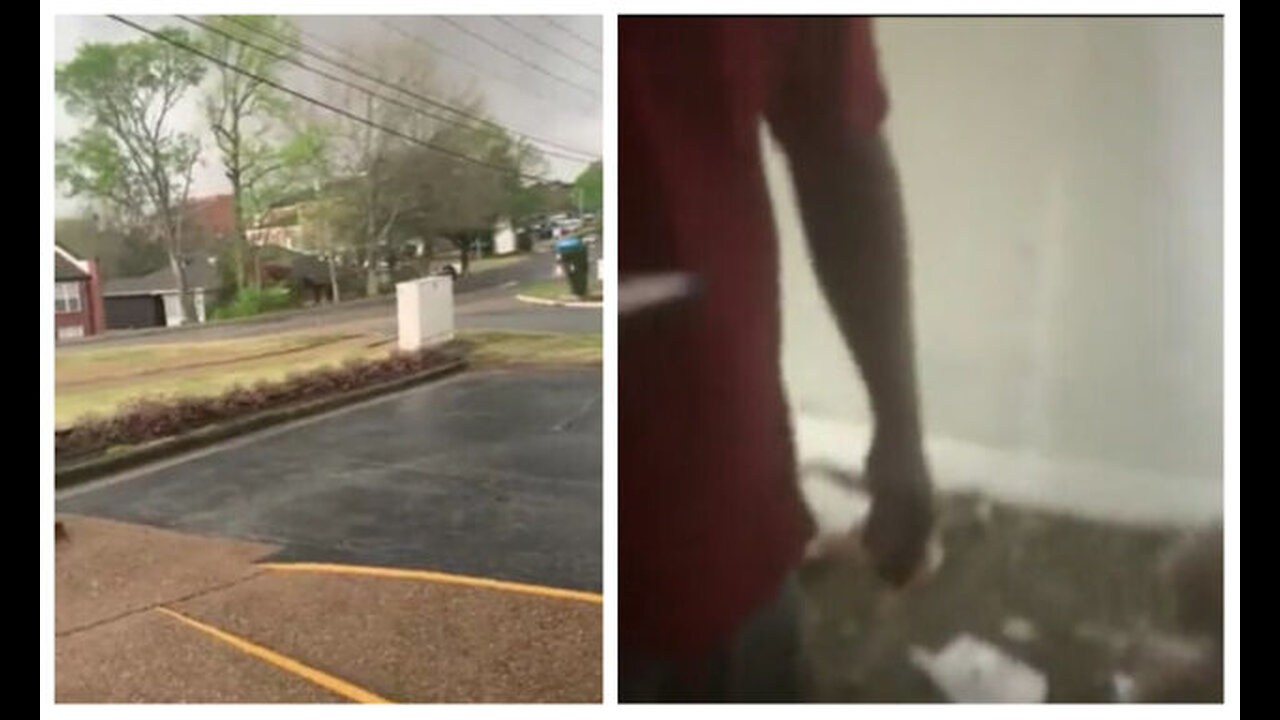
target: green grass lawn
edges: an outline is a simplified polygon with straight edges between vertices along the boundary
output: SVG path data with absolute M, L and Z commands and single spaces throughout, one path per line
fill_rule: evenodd
M 228 340 L 216 340 L 193 343 L 172 343 L 149 345 L 135 345 L 117 348 L 72 348 L 59 351 L 55 359 L 56 383 L 60 386 L 88 384 L 102 384 L 113 379 L 124 379 L 161 372 L 170 372 L 219 364 L 241 362 L 254 358 L 293 355 L 351 340 L 356 336 L 331 333 L 304 332 L 285 335 Z
M 581 334 L 539 333 L 480 331 L 459 332 L 459 337 L 469 348 L 468 355 L 472 362 L 479 365 L 490 364 L 598 364 L 602 362 L 603 352 L 602 333 Z
M 73 351 L 55 359 L 55 425 L 62 428 L 87 414 L 111 414 L 130 402 L 146 397 L 155 398 L 214 396 L 236 385 L 251 385 L 257 382 L 283 380 L 288 374 L 339 364 L 349 359 L 385 357 L 392 347 L 391 342 L 369 335 L 343 335 L 309 332 L 272 337 L 138 346 Z
M 472 274 L 500 268 L 516 264 L 528 258 L 528 253 L 522 253 L 503 256 L 479 258 L 470 260 L 468 270 Z
M 557 278 L 552 280 L 541 281 L 522 286 L 519 292 L 522 295 L 549 300 L 562 301 L 601 300 L 603 292 L 603 283 L 595 279 L 588 287 L 588 298 L 579 298 L 571 293 L 568 282 L 565 278 Z

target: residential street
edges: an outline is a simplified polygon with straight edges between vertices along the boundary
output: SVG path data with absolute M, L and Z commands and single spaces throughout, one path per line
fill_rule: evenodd
M 588 333 L 602 333 L 601 309 L 534 306 L 514 300 L 518 286 L 524 283 L 551 278 L 554 274 L 554 255 L 545 247 L 540 247 L 526 259 L 512 265 L 491 269 L 459 280 L 455 292 L 456 327 L 463 329 Z M 278 317 L 226 324 L 215 324 L 167 331 L 110 333 L 81 341 L 64 343 L 58 346 L 58 353 L 73 353 L 78 350 L 114 346 L 242 338 L 324 327 L 395 336 L 395 296 L 388 297 L 314 308 L 306 311 L 282 313 Z

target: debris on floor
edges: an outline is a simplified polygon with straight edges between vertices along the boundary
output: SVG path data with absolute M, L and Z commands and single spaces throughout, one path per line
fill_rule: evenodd
M 1131 674 L 1120 672 L 1113 674 L 1114 701 L 1121 703 L 1128 703 L 1135 702 L 1137 698 L 1136 689 L 1136 682 Z
M 806 630 L 807 653 L 813 658 L 813 699 L 820 702 L 942 702 L 983 694 L 986 702 L 1034 697 L 1043 702 L 1096 703 L 1145 700 L 1152 695 L 1148 676 L 1177 677 L 1180 687 L 1205 686 L 1193 701 L 1221 702 L 1221 690 L 1212 686 L 1214 668 L 1220 689 L 1221 651 L 1211 644 L 1195 653 L 1164 644 L 1161 652 L 1134 656 L 1141 638 L 1162 634 L 1188 636 L 1178 619 L 1181 592 L 1160 563 L 1184 533 L 1183 529 L 1123 526 L 1007 505 L 972 494 L 939 495 L 937 531 L 947 556 L 915 587 L 899 592 L 879 581 L 861 556 L 840 543 L 810 558 L 800 576 L 815 619 Z M 821 477 L 805 493 L 811 499 L 839 485 Z M 1221 593 L 1216 573 L 1201 572 L 1197 583 Z M 982 684 L 991 675 L 1016 679 L 995 689 Z M 978 679 L 960 673 L 954 680 L 954 667 L 971 667 L 979 665 Z
M 1016 616 L 1012 616 L 1005 619 L 1001 627 L 1002 634 L 1008 639 L 1020 643 L 1030 643 L 1037 639 L 1037 632 L 1034 624 L 1029 620 L 1023 617 Z
M 1012 657 L 993 645 L 968 634 L 960 634 L 936 654 L 914 646 L 910 651 L 911 661 L 929 676 L 950 701 L 961 703 L 1041 703 L 1047 698 L 1048 682 L 1044 674 L 1032 667 Z
M 1164 634 L 1149 634 L 1135 643 L 1126 664 L 1131 668 L 1133 682 L 1123 702 L 1181 703 L 1196 702 L 1220 702 L 1222 694 L 1222 658 L 1211 640 Z

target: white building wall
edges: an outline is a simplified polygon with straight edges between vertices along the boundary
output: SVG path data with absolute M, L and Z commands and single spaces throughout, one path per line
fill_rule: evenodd
M 1188 520 L 1221 512 L 1222 412 L 1223 193 L 1222 22 L 1216 19 L 899 18 L 877 21 L 877 40 L 891 107 L 886 130 L 899 164 L 913 255 L 913 286 L 925 413 L 939 484 L 985 484 L 1005 496 L 1032 497 L 1087 513 Z M 863 389 L 814 280 L 783 157 L 771 149 L 768 168 L 782 244 L 783 364 L 804 455 L 859 461 L 868 415 Z
M 170 327 L 181 325 L 184 315 L 180 295 L 176 292 L 162 294 L 166 325 Z M 189 291 L 191 294 L 196 313 L 196 322 L 202 323 L 206 321 L 205 289 L 194 289 Z
M 182 304 L 178 293 L 173 292 L 162 295 L 166 321 L 166 326 L 172 327 L 177 326 L 182 324 L 183 316 Z

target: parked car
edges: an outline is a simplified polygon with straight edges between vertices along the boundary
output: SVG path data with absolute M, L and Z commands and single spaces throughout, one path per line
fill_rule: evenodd
M 446 276 L 456 280 L 461 274 L 461 265 L 460 261 L 442 261 L 433 264 L 431 271 L 431 275 L 442 276 Z

